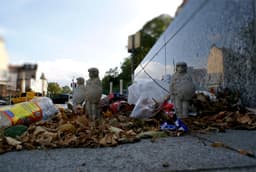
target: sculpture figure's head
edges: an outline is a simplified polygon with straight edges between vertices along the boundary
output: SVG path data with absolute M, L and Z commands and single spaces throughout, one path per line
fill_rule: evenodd
M 84 81 L 85 82 L 83 77 L 78 77 L 77 80 L 77 84 L 80 85 L 84 85 Z
M 178 62 L 176 65 L 176 72 L 181 73 L 186 73 L 187 71 L 187 64 L 184 62 Z
M 98 69 L 93 67 L 93 68 L 88 69 L 90 79 L 91 78 L 98 78 L 99 72 L 99 70 Z

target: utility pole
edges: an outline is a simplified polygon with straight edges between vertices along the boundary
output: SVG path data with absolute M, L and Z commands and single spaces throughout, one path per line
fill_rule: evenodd
M 141 32 L 139 31 L 134 34 L 129 36 L 128 39 L 128 52 L 131 53 L 131 80 L 133 84 L 134 78 L 134 63 L 135 53 L 136 49 L 140 47 L 141 41 Z
M 72 92 L 73 94 L 74 91 L 75 86 L 76 88 L 76 84 L 74 80 L 76 78 L 73 76 L 71 84 Z

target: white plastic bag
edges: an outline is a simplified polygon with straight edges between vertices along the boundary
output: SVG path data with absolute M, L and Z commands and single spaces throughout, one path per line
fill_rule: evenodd
M 163 80 L 155 80 L 155 82 L 151 80 L 142 80 L 135 83 L 128 87 L 128 103 L 131 104 L 136 104 L 139 99 L 142 98 L 146 98 L 151 99 L 153 98 L 158 101 L 162 101 L 169 93 L 169 83 Z
M 152 99 L 140 97 L 135 105 L 135 106 L 132 112 L 131 113 L 130 117 L 135 118 L 149 118 L 153 115 L 152 111 L 153 113 L 155 103 Z
M 205 96 L 210 97 L 208 98 L 212 101 L 216 101 L 216 96 L 213 94 L 207 91 L 203 90 L 197 90 L 196 89 L 195 94 L 203 94 Z
M 128 95 L 128 103 L 131 104 L 135 104 L 135 106 L 130 116 L 130 117 L 137 118 L 150 118 L 153 114 L 154 107 L 155 103 L 153 99 L 157 101 L 158 103 L 162 103 L 164 100 L 169 94 L 169 83 L 163 80 L 155 80 L 158 84 L 151 80 L 142 81 L 139 81 L 131 85 L 128 89 L 129 94 Z M 162 86 L 160 88 L 159 84 L 160 85 Z

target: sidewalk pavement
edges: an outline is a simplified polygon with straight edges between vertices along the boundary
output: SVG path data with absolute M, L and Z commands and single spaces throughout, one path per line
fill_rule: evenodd
M 0 155 L 0 172 L 12 172 L 16 171 L 23 172 L 91 172 L 98 171 L 102 172 L 111 171 L 130 171 L 134 172 L 139 171 L 212 171 L 225 172 L 256 172 L 256 158 L 249 157 L 232 150 L 222 147 L 212 147 L 211 144 L 217 141 L 236 149 L 243 149 L 256 154 L 256 131 L 240 130 L 228 130 L 224 133 L 216 133 L 200 134 L 194 135 L 190 134 L 179 137 L 174 137 L 160 138 L 155 141 L 148 139 L 144 139 L 137 143 L 120 145 L 116 147 L 100 148 L 67 148 L 43 150 L 38 150 L 10 152 Z

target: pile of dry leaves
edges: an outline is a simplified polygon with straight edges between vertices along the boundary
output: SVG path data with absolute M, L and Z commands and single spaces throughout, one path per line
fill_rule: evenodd
M 241 105 L 240 100 L 240 96 L 238 91 L 227 89 L 219 91 L 217 95 L 215 100 L 210 100 L 209 96 L 200 93 L 195 95 L 193 99 L 192 98 L 192 103 L 196 110 L 198 115 L 195 117 L 187 119 L 186 118 L 184 122 L 189 126 L 190 130 L 207 130 L 222 131 L 226 129 L 244 129 L 251 130 L 256 129 L 256 113 L 254 109 L 248 109 Z
M 255 130 L 256 128 L 256 114 L 249 112 L 243 113 L 243 114 L 238 111 L 234 112 L 230 111 L 223 111 L 213 115 L 204 115 L 183 119 L 186 124 L 188 125 L 190 130 L 193 131 L 215 131 L 220 132 L 225 130 L 226 129 L 236 129 Z
M 15 138 L 4 136 L 2 135 L 0 142 L 0 153 L 13 150 L 30 149 L 52 148 L 67 147 L 91 147 L 114 146 L 125 143 L 129 143 L 138 141 L 142 138 L 150 137 L 151 138 L 162 137 L 170 135 L 167 132 L 159 131 L 159 122 L 153 119 L 141 120 L 143 119 L 133 119 L 126 116 L 120 115 L 116 115 L 110 118 L 106 118 L 96 121 L 90 121 L 84 114 L 76 115 L 69 112 L 62 111 L 52 119 L 47 121 L 40 121 L 36 123 L 30 125 L 26 132 L 20 136 Z M 171 133 L 175 135 L 176 131 Z

